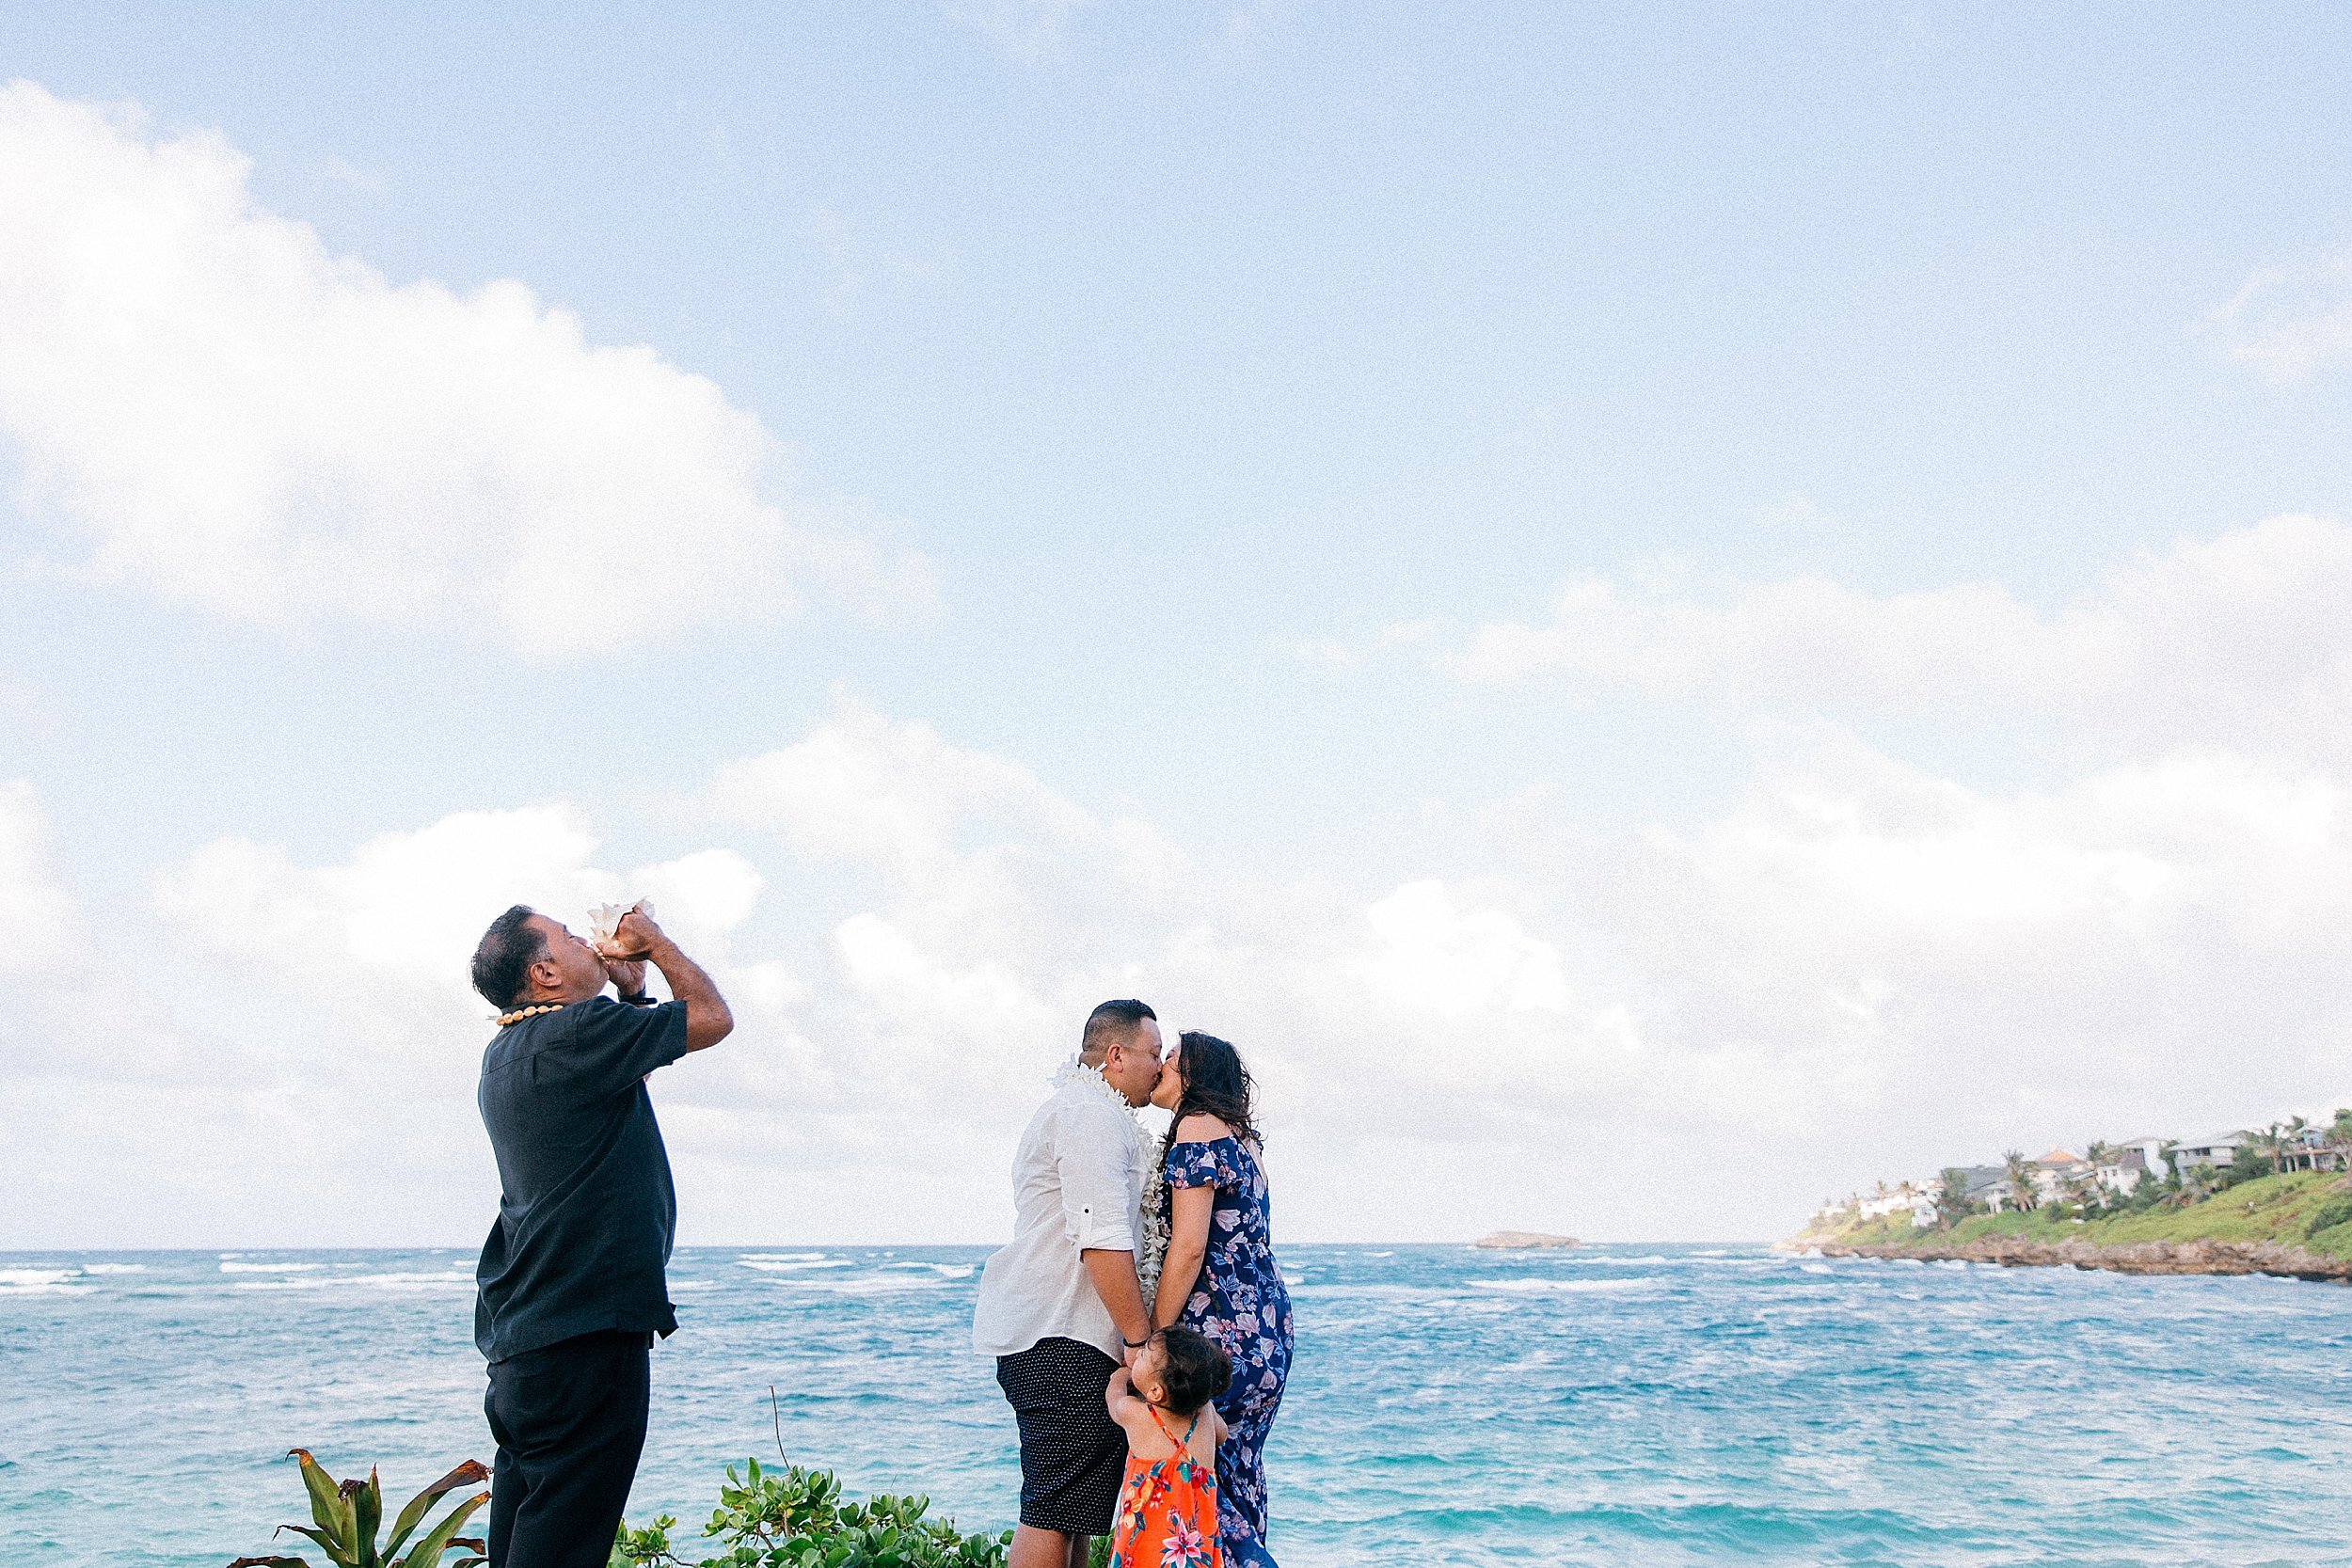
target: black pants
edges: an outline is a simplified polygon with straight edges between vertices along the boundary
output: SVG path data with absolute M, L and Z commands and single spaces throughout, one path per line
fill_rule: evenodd
M 605 1332 L 581 1336 L 491 1363 L 485 1410 L 497 1446 L 487 1538 L 488 1568 L 607 1568 L 646 1433 L 650 1388 L 649 1333 Z

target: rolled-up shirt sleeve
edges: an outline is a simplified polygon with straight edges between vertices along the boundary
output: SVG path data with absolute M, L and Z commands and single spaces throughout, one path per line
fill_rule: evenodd
M 1112 1114 L 1067 1116 L 1057 1132 L 1056 1158 L 1067 1234 L 1079 1250 L 1136 1251 L 1136 1243 L 1135 1223 L 1136 1195 L 1130 1184 L 1134 1135 Z

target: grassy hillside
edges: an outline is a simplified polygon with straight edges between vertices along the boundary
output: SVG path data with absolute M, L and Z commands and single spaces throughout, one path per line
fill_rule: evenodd
M 1987 1236 L 2010 1236 L 2038 1241 L 2077 1240 L 2097 1244 L 2196 1241 L 2272 1242 L 2342 1259 L 2352 1259 L 2352 1193 L 2334 1173 L 2296 1172 L 2242 1182 L 2199 1203 L 2182 1208 L 2156 1208 L 2103 1218 L 2056 1219 L 2042 1211 L 1970 1217 L 1947 1231 L 1915 1229 L 1904 1215 L 1826 1233 L 1808 1233 L 1804 1241 L 1898 1246 L 1954 1244 Z

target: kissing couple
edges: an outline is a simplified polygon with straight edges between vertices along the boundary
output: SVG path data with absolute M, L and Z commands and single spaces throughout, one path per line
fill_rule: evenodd
M 1031 1118 L 1014 1159 L 1015 1238 L 986 1263 L 974 1324 L 975 1349 L 996 1358 L 997 1379 L 1017 1418 L 1023 1481 L 1009 1568 L 1085 1568 L 1091 1537 L 1108 1534 L 1119 1568 L 1277 1568 L 1265 1546 L 1268 1498 L 1262 1449 L 1280 1400 L 1294 1345 L 1289 1294 L 1274 1257 L 1251 1077 L 1231 1043 L 1187 1030 L 1168 1049 L 1152 1008 L 1138 1000 L 1112 1000 L 1094 1007 L 1052 1094 Z M 1149 1103 L 1173 1113 L 1165 1135 L 1150 1139 L 1134 1114 Z

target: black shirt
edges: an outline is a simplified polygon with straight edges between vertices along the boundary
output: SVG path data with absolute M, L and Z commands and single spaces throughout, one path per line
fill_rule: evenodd
M 664 1274 L 675 1230 L 675 1195 L 667 1155 L 643 1078 L 686 1053 L 686 1014 L 680 1002 L 642 1008 L 599 997 L 504 1027 L 485 1053 L 478 1100 L 502 1182 L 500 1211 L 477 1267 L 476 1340 L 492 1362 L 582 1334 L 609 1330 L 671 1334 L 676 1325 Z

